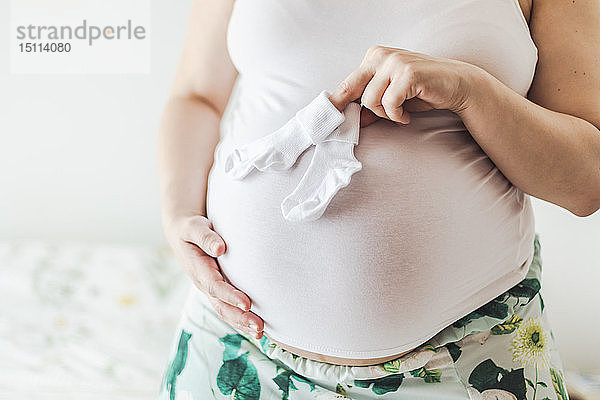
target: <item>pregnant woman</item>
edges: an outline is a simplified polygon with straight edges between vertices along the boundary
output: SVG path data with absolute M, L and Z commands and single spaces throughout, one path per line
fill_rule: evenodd
M 197 0 L 193 7 L 185 49 L 160 128 L 158 147 L 164 230 L 171 246 L 194 284 L 183 311 L 161 386 L 160 399 L 568 399 L 560 355 L 555 343 L 541 289 L 542 257 L 529 196 L 541 198 L 584 218 L 600 207 L 600 33 L 597 25 L 600 3 L 589 0 L 392 1 L 317 0 Z M 282 202 L 304 177 L 320 144 L 306 146 L 289 168 L 274 172 L 253 169 L 242 179 L 231 179 L 226 163 L 233 153 L 291 125 L 287 140 L 306 141 L 306 121 L 317 131 L 360 129 L 359 139 L 351 151 L 362 166 L 333 197 L 318 219 L 290 221 L 282 212 Z M 311 108 L 304 125 L 293 125 L 296 116 Z

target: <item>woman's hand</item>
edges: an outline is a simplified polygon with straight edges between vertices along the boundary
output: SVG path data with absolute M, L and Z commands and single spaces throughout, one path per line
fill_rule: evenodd
M 402 49 L 382 46 L 372 46 L 367 52 L 360 66 L 344 79 L 338 86 L 330 98 L 331 102 L 342 111 L 348 103 L 360 98 L 363 106 L 361 117 L 361 127 L 368 125 L 381 118 L 405 124 L 410 122 L 410 112 L 419 112 L 434 109 L 448 109 L 456 113 L 468 107 L 471 80 L 470 75 L 477 71 L 477 66 L 461 61 L 445 58 L 435 57 Z
M 194 285 L 208 296 L 209 301 L 220 318 L 231 325 L 250 334 L 258 339 L 262 336 L 263 323 L 262 319 L 250 311 L 251 301 L 247 295 L 229 283 L 225 281 L 215 258 L 225 252 L 226 245 L 222 237 L 213 230 L 212 222 L 202 215 L 192 215 L 165 220 L 164 231 L 170 244 L 188 276 L 192 279 Z M 253 322 L 257 328 L 250 327 Z

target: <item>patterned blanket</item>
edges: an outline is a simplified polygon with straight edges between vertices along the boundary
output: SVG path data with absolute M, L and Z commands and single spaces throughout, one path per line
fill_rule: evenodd
M 162 372 L 168 357 L 168 350 L 190 283 L 168 247 L 156 247 L 78 244 L 71 243 L 55 244 L 23 242 L 0 243 L 0 399 L 72 399 L 153 399 L 157 396 Z

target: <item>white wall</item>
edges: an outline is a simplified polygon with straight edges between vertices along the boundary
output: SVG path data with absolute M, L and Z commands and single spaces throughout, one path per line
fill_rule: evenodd
M 26 239 L 101 241 L 135 243 L 162 243 L 154 150 L 157 124 L 180 52 L 191 1 L 154 1 L 152 5 L 152 73 L 148 75 L 21 76 L 8 74 L 7 37 L 0 34 L 1 63 L 0 75 L 0 240 Z M 552 204 L 534 198 L 538 231 L 541 238 L 546 301 L 566 367 L 600 368 L 600 361 L 590 354 L 600 354 L 600 343 L 595 339 L 600 327 L 598 305 L 600 301 L 600 212 L 588 218 L 579 218 Z M 0 32 L 7 32 L 7 2 L 0 2 Z
M 7 55 L 8 1 L 0 3 L 0 129 L 0 239 L 27 238 L 73 239 L 130 242 L 159 242 L 163 240 L 160 224 L 158 191 L 156 179 L 155 144 L 157 125 L 180 52 L 191 1 L 152 1 L 151 75 L 9 75 Z
M 597 338 L 600 327 L 600 211 L 587 218 L 580 218 L 561 208 L 550 203 L 537 199 L 533 199 L 536 216 L 536 229 L 540 236 L 541 252 L 543 265 L 542 286 L 549 315 L 558 346 L 561 351 L 565 367 L 589 370 L 593 369 L 600 370 L 600 343 Z

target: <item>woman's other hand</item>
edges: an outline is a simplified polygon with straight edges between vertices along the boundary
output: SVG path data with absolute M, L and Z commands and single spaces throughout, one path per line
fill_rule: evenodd
M 212 223 L 209 219 L 201 215 L 194 215 L 175 218 L 170 221 L 166 221 L 164 230 L 168 240 L 176 256 L 196 287 L 207 295 L 210 302 L 218 316 L 224 321 L 258 339 L 262 336 L 263 323 L 262 319 L 250 311 L 251 301 L 248 296 L 225 280 L 216 259 L 226 251 L 226 245 L 222 237 L 214 231 Z M 253 322 L 257 328 L 252 327 Z
M 452 59 L 432 56 L 403 49 L 381 46 L 372 46 L 367 52 L 360 66 L 346 77 L 331 95 L 330 100 L 338 109 L 343 110 L 349 102 L 360 100 L 360 104 L 364 105 L 361 115 L 361 127 L 366 126 L 382 118 L 388 119 L 397 123 L 408 124 L 410 120 L 409 112 L 419 112 L 434 109 L 447 109 L 457 113 L 467 107 L 470 95 L 471 74 L 477 71 L 478 67 L 472 64 Z

